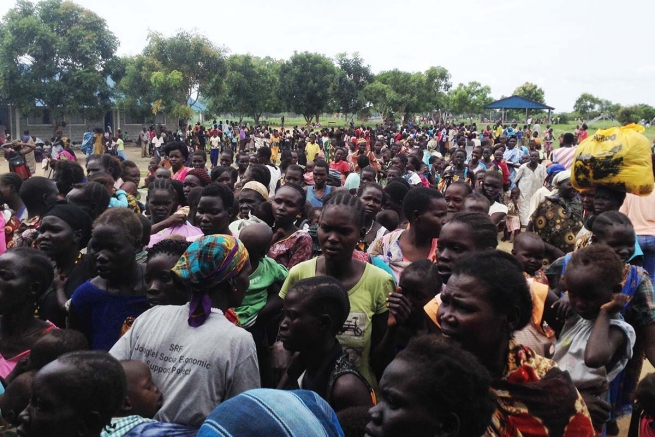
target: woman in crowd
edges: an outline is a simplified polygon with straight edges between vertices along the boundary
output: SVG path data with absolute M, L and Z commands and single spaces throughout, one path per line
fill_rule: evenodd
M 456 149 L 452 155 L 452 164 L 443 171 L 441 181 L 439 188 L 442 193 L 446 190 L 451 183 L 461 180 L 469 182 L 473 174 L 469 174 L 469 169 L 465 163 L 467 156 L 465 149 Z
M 153 371 L 153 381 L 163 394 L 163 405 L 155 416 L 156 420 L 195 426 L 200 426 L 215 406 L 250 389 L 259 388 L 260 382 L 255 345 L 250 334 L 229 321 L 224 314 L 229 308 L 240 306 L 248 287 L 251 268 L 247 251 L 239 240 L 227 235 L 202 236 L 190 245 L 171 272 L 191 293 L 191 301 L 183 306 L 169 305 L 156 306 L 134 321 L 132 328 L 115 344 L 110 353 L 119 360 L 135 360 L 148 363 Z
M 292 352 L 296 352 L 278 387 L 289 389 L 300 388 L 314 391 L 327 401 L 336 412 L 356 406 L 372 407 L 375 397 L 369 385 L 349 360 L 336 337 L 341 330 L 350 312 L 350 305 L 347 294 L 340 282 L 328 275 L 300 280 L 289 290 L 284 300 L 284 315 L 280 325 L 279 337 L 286 349 Z
M 21 222 L 28 218 L 27 209 L 19 194 L 23 179 L 15 173 L 11 173 L 0 174 L 0 193 L 5 203 L 14 213 Z
M 210 177 L 212 181 L 217 183 L 227 185 L 233 192 L 238 175 L 238 171 L 232 167 L 219 166 L 212 169 Z
M 358 198 L 362 204 L 366 213 L 364 225 L 367 232 L 359 243 L 358 249 L 362 251 L 367 251 L 374 241 L 382 237 L 389 232 L 386 228 L 379 223 L 375 221 L 376 216 L 381 210 L 385 202 L 385 193 L 383 188 L 379 185 L 375 183 L 370 183 L 359 186 L 358 194 Z
M 466 162 L 468 170 L 468 174 L 471 175 L 469 179 L 474 180 L 474 175 L 481 171 L 486 171 L 487 169 L 486 165 L 481 161 L 482 157 L 482 152 L 483 150 L 481 146 L 475 146 L 472 151 L 470 157 Z
M 204 169 L 193 168 L 188 171 L 186 176 L 183 182 L 183 188 L 185 199 L 188 198 L 188 194 L 193 188 L 200 187 L 205 187 L 213 182 L 207 173 Z
M 152 236 L 150 240 L 149 246 L 153 245 L 167 237 L 174 234 L 180 235 L 184 237 L 190 237 L 202 235 L 202 231 L 198 228 L 187 223 L 186 220 L 186 211 L 182 210 L 176 212 L 177 209 L 179 196 L 169 179 L 157 179 L 149 185 L 147 202 L 152 226 Z
M 410 436 L 414 437 L 453 436 L 482 436 L 491 422 L 491 417 L 495 408 L 495 397 L 490 388 L 491 380 L 488 371 L 478 361 L 474 355 L 436 336 L 423 336 L 413 340 L 392 362 L 385 370 L 380 383 L 381 396 L 377 405 L 370 409 L 366 435 L 372 437 L 393 437 Z
M 408 184 L 401 182 L 401 177 L 397 180 L 392 180 L 384 187 L 385 197 L 385 202 L 383 206 L 383 210 L 391 210 L 398 214 L 399 220 L 398 229 L 405 229 L 409 223 L 408 219 L 405 215 L 403 208 L 403 201 L 405 197 L 410 190 Z
M 238 216 L 242 217 L 228 225 L 232 235 L 238 236 L 239 231 L 245 226 L 254 222 L 259 224 L 263 221 L 255 215 L 260 211 L 260 207 L 265 203 L 269 202 L 268 189 L 261 183 L 253 180 L 246 183 L 241 190 L 238 197 Z
M 398 230 L 385 235 L 372 246 L 369 250 L 370 255 L 383 259 L 391 268 L 397 282 L 400 277 L 404 268 L 412 262 L 421 259 L 430 259 L 436 263 L 437 239 L 441 230 L 441 224 L 447 213 L 447 204 L 440 192 L 429 188 L 420 187 L 410 190 L 403 200 L 403 210 L 405 215 L 409 220 L 409 227 L 405 230 Z
M 88 177 L 92 176 L 97 173 L 103 173 L 112 177 L 114 181 L 114 186 L 118 191 L 124 182 L 121 177 L 121 164 L 119 159 L 108 154 L 104 154 L 100 155 L 92 155 L 87 158 L 86 163 L 86 169 Z
M 21 360 L 28 358 L 33 345 L 46 333 L 55 328 L 54 325 L 34 317 L 34 309 L 39 298 L 50 286 L 53 279 L 53 271 L 51 263 L 46 255 L 32 248 L 17 248 L 7 252 L 0 257 L 0 319 L 0 378 L 6 378 Z
M 109 206 L 110 195 L 104 186 L 98 183 L 92 182 L 87 182 L 86 184 L 79 186 L 73 188 L 66 197 L 68 203 L 77 206 L 89 215 L 92 221 L 101 215 Z
M 289 269 L 301 262 L 309 260 L 313 254 L 311 236 L 306 232 L 298 229 L 295 224 L 296 220 L 303 216 L 306 200 L 305 191 L 298 185 L 289 183 L 278 189 L 272 202 L 273 213 L 275 218 L 273 229 L 274 234 L 271 246 L 267 256 Z
M 228 187 L 222 184 L 213 183 L 203 188 L 198 204 L 195 215 L 195 224 L 201 230 L 204 235 L 211 235 L 218 234 L 231 235 L 229 226 L 234 204 L 234 195 Z
M 84 180 L 84 170 L 78 163 L 71 161 L 58 161 L 54 169 L 54 179 L 58 189 L 60 198 L 64 199 L 69 192 L 70 192 L 74 185 L 81 184 Z
M 494 158 L 493 163 L 497 169 L 502 175 L 503 181 L 503 187 L 509 188 L 509 178 L 510 172 L 507 164 L 503 157 L 505 150 L 505 145 L 496 145 L 493 150 L 493 154 Z
M 559 257 L 574 250 L 576 236 L 582 227 L 582 205 L 576 191 L 571 184 L 571 172 L 567 170 L 557 174 L 553 180 L 554 191 L 541 202 L 531 217 L 528 226 L 528 230 L 537 233 L 544 240 L 547 252 L 554 253 Z
M 493 156 L 493 152 L 488 140 L 484 140 L 482 144 L 482 157 L 480 161 L 485 167 L 487 171 L 498 170 L 494 162 Z
M 539 163 L 539 153 L 534 150 L 529 153 L 530 159 L 528 163 L 522 164 L 518 170 L 514 182 L 520 191 L 520 195 L 518 203 L 521 226 L 527 227 L 530 218 L 529 209 L 530 200 L 539 188 L 543 186 L 543 183 L 547 176 L 546 168 Z
M 344 348 L 348 349 L 351 361 L 355 363 L 359 371 L 374 388 L 377 386 L 377 379 L 395 354 L 395 335 L 398 324 L 402 324 L 409 314 L 409 305 L 403 296 L 394 292 L 394 282 L 390 275 L 368 263 L 353 259 L 353 253 L 359 240 L 363 237 L 365 212 L 358 199 L 346 192 L 338 192 L 329 198 L 323 208 L 318 229 L 318 239 L 324 256 L 312 259 L 299 264 L 291 269 L 279 296 L 284 299 L 288 291 L 294 284 L 302 279 L 317 276 L 331 276 L 339 280 L 348 293 L 351 309 L 342 334 L 337 337 Z
M 504 175 L 496 171 L 490 171 L 485 173 L 483 183 L 482 192 L 489 201 L 490 204 L 489 215 L 494 224 L 498 226 L 505 221 L 508 211 L 508 207 L 502 203 L 503 183 Z
M 458 181 L 451 184 L 446 190 L 444 194 L 444 198 L 447 204 L 447 209 L 449 214 L 453 214 L 462 211 L 464 208 L 464 204 L 466 197 L 472 193 L 472 189 L 471 185 L 463 181 Z
M 54 265 L 54 281 L 45 294 L 39 297 L 37 308 L 39 318 L 51 322 L 60 328 L 65 328 L 67 315 L 65 304 L 77 288 L 92 277 L 89 264 L 88 256 L 81 253 L 81 249 L 86 248 L 91 235 L 92 222 L 88 214 L 73 204 L 56 203 L 43 216 L 38 230 L 39 234 L 36 240 L 39 249 L 48 255 Z
M 526 280 L 517 261 L 510 255 L 500 251 L 478 253 L 460 260 L 455 264 L 446 288 L 441 294 L 442 302 L 437 315 L 442 334 L 450 341 L 458 344 L 464 349 L 474 354 L 491 375 L 493 389 L 499 399 L 492 420 L 490 434 L 504 436 L 536 435 L 593 436 L 594 432 L 589 414 L 580 395 L 568 376 L 557 368 L 554 362 L 540 356 L 512 340 L 512 333 L 528 325 L 532 312 L 532 301 Z
M 172 179 L 182 182 L 185 180 L 186 176 L 190 169 L 191 168 L 185 167 L 185 163 L 188 158 L 189 151 L 185 144 L 179 141 L 175 141 L 167 144 L 165 147 L 171 167 Z
M 89 247 L 89 251 L 97 276 L 79 286 L 72 295 L 69 313 L 71 327 L 85 334 L 92 349 L 109 350 L 121 336 L 131 325 L 132 321 L 147 309 L 145 291 L 144 266 L 136 262 L 135 255 L 141 250 L 142 226 L 136 214 L 125 208 L 111 208 L 104 212 L 95 222 Z

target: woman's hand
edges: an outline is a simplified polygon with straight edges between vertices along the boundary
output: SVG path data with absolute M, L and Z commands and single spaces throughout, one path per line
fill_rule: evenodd
M 402 290 L 400 287 L 396 287 L 396 291 L 389 294 L 387 300 L 387 306 L 389 310 L 389 314 L 387 322 L 387 327 L 396 327 L 405 323 L 411 314 L 411 306 L 407 297 L 402 294 Z

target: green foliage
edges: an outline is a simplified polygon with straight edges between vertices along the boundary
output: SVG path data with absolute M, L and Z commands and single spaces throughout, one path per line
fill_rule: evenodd
M 545 105 L 545 94 L 542 88 L 539 87 L 535 84 L 527 82 L 522 85 L 516 88 L 513 94 L 538 102 Z
M 393 105 L 398 99 L 398 97 L 392 88 L 388 85 L 378 81 L 374 81 L 366 86 L 363 91 L 364 96 L 372 105 L 375 111 L 379 113 L 384 118 L 390 118 L 393 114 Z
M 641 120 L 642 116 L 642 108 L 638 105 L 632 105 L 634 106 L 623 107 L 618 111 L 617 116 L 618 121 L 623 124 L 637 123 Z
M 454 113 L 460 115 L 469 115 L 480 114 L 483 110 L 484 106 L 494 101 L 490 95 L 491 91 L 490 86 L 483 86 L 478 82 L 473 81 L 466 84 L 459 84 L 458 87 L 451 91 L 449 98 L 449 109 Z
M 330 101 L 330 87 L 335 79 L 336 68 L 330 59 L 320 54 L 306 52 L 300 53 L 294 52 L 290 59 L 282 64 L 280 68 L 280 85 L 278 93 L 279 97 L 289 110 L 303 115 L 308 125 L 313 117 L 317 117 L 327 108 Z
M 255 124 L 259 124 L 259 119 L 264 112 L 274 112 L 280 109 L 277 97 L 279 85 L 279 71 L 281 62 L 270 58 L 261 59 L 248 55 L 232 55 L 227 60 L 227 74 L 224 81 L 223 88 L 220 95 L 212 97 L 208 107 L 210 112 L 217 114 L 223 111 L 237 113 L 241 120 L 245 115 L 253 117 Z
M 157 99 L 152 81 L 152 72 L 159 69 L 159 63 L 151 58 L 142 55 L 138 55 L 133 57 L 127 57 L 122 60 L 125 66 L 125 72 L 121 79 L 117 84 L 118 103 L 126 113 L 138 120 L 149 121 L 154 121 L 152 106 Z
M 112 90 L 106 79 L 123 71 L 120 60 L 113 58 L 119 42 L 108 28 L 104 19 L 92 12 L 68 1 L 56 0 L 47 0 L 34 4 L 26 0 L 18 0 L 16 6 L 8 11 L 0 25 L 0 94 L 10 103 L 18 107 L 24 112 L 32 112 L 37 102 L 51 111 L 54 126 L 65 116 L 85 113 L 90 116 L 96 116 L 104 112 L 111 103 Z
M 649 105 L 643 103 L 638 105 L 639 106 L 641 110 L 642 118 L 648 122 L 651 122 L 655 117 L 655 108 Z
M 336 62 L 338 68 L 331 89 L 332 97 L 337 110 L 343 113 L 347 119 L 349 114 L 360 112 L 366 105 L 366 100 L 363 90 L 374 79 L 369 66 L 364 64 L 364 60 L 360 57 L 358 53 L 354 53 L 352 57 L 348 57 L 347 53 L 342 53 L 337 55 Z
M 565 113 L 559 113 L 561 114 L 556 114 L 553 118 L 555 121 L 558 117 L 559 119 L 559 123 L 557 124 L 568 124 L 570 120 L 570 118 L 569 114 Z
M 449 102 L 447 93 L 452 89 L 451 76 L 447 69 L 443 67 L 437 66 L 429 68 L 424 74 L 425 86 L 424 100 L 426 105 L 424 109 L 426 112 L 430 112 L 445 109 Z
M 598 114 L 600 111 L 601 99 L 598 98 L 588 93 L 582 93 L 578 98 L 574 104 L 573 110 L 580 114 L 583 118 L 587 118 L 594 115 Z

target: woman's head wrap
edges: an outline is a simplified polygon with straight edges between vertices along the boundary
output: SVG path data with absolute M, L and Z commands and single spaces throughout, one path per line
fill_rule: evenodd
M 247 250 L 241 241 L 231 236 L 223 235 L 209 235 L 198 239 L 190 245 L 172 270 L 181 279 L 183 283 L 191 288 L 192 294 L 188 322 L 190 326 L 197 327 L 202 325 L 211 312 L 211 301 L 207 293 L 219 284 L 231 279 L 239 274 L 248 260 L 249 256 Z
M 268 188 L 259 182 L 253 181 L 249 181 L 251 182 L 248 182 L 243 186 L 243 190 L 247 189 L 252 190 L 256 192 L 262 196 L 266 201 L 269 201 L 269 193 Z
M 67 203 L 64 201 L 59 201 L 51 206 L 42 217 L 53 216 L 65 221 L 74 231 L 81 231 L 81 238 L 79 244 L 79 248 L 86 247 L 91 236 L 92 228 L 92 221 L 89 215 L 82 209 L 75 205 Z
M 558 173 L 557 173 L 553 179 L 552 183 L 555 188 L 559 188 L 560 184 L 566 181 L 571 179 L 571 172 L 570 170 L 566 170 Z

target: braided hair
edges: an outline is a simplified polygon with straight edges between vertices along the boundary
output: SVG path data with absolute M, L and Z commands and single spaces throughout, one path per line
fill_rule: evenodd
M 347 191 L 333 191 L 323 200 L 323 211 L 324 211 L 331 207 L 341 207 L 352 210 L 351 216 L 355 218 L 358 227 L 363 227 L 365 222 L 365 210 L 361 202 Z
M 161 241 L 151 247 L 148 251 L 147 260 L 149 260 L 154 257 L 158 255 L 162 254 L 181 257 L 184 253 L 191 243 L 185 240 L 168 238 Z

